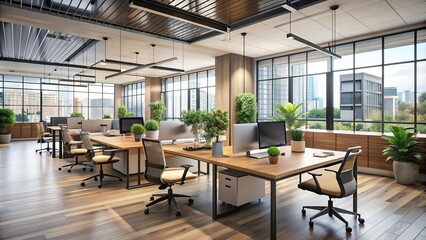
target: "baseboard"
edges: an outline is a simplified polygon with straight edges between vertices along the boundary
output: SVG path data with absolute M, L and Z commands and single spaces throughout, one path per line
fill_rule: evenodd
M 369 174 L 382 176 L 391 177 L 393 178 L 394 176 L 392 171 L 379 169 L 363 167 L 358 167 L 358 172 L 365 173 Z M 424 182 L 426 182 L 426 174 L 420 172 L 417 178 L 417 181 Z

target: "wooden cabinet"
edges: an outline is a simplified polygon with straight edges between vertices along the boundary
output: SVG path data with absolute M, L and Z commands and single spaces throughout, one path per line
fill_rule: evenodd
M 37 138 L 37 127 L 36 122 L 31 122 L 33 123 L 16 123 L 12 126 L 10 127 L 10 131 L 12 135 L 12 139 L 29 138 Z
M 380 137 L 382 136 L 369 136 L 369 146 L 370 148 L 368 154 L 369 152 L 369 162 L 368 167 L 381 169 L 388 170 L 393 170 L 392 166 L 392 162 L 387 162 L 385 161 L 386 157 L 385 158 L 382 154 L 383 147 L 389 143 L 385 140 Z
M 335 135 L 334 133 L 324 132 L 314 132 L 313 135 L 314 135 L 313 139 L 314 141 L 314 145 L 313 143 L 314 148 L 324 149 L 331 150 L 336 150 L 336 142 Z
M 359 135 L 347 134 L 336 134 L 336 150 L 341 151 L 345 151 L 350 147 L 357 146 L 361 146 L 363 151 L 361 155 L 358 158 L 358 166 L 364 167 L 368 167 L 368 153 L 369 151 L 368 136 Z

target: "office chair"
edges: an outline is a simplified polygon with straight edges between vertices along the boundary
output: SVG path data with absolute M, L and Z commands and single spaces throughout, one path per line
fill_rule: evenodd
M 82 181 L 81 186 L 85 186 L 85 181 L 92 179 L 96 180 L 97 181 L 99 177 L 99 183 L 98 188 L 102 188 L 103 178 L 106 176 L 116 178 L 120 180 L 118 181 L 122 181 L 122 178 L 118 176 L 108 174 L 104 174 L 103 169 L 103 165 L 106 164 L 112 164 L 117 162 L 120 161 L 120 158 L 114 156 L 115 154 L 116 149 L 101 150 L 103 149 L 93 147 L 89 137 L 89 133 L 87 132 L 82 132 L 81 135 L 81 139 L 83 140 L 85 148 L 87 149 L 86 155 L 87 159 L 92 160 L 92 162 L 96 165 L 100 165 L 100 169 L 99 174 L 97 174 L 93 176 L 87 178 Z M 111 155 L 99 155 L 95 156 L 95 153 L 100 151 L 107 152 L 111 153 L 109 154 Z
M 346 231 L 350 233 L 353 230 L 348 226 L 348 222 L 338 213 L 348 214 L 358 216 L 358 220 L 360 224 L 364 224 L 364 220 L 359 213 L 354 212 L 339 208 L 333 207 L 333 203 L 332 198 L 343 198 L 354 194 L 357 189 L 357 183 L 353 173 L 354 167 L 357 163 L 357 158 L 362 152 L 361 147 L 359 146 L 348 148 L 345 156 L 337 171 L 330 169 L 325 169 L 320 173 L 308 172 L 313 178 L 309 180 L 299 183 L 298 187 L 304 190 L 310 191 L 322 195 L 326 195 L 329 197 L 328 206 L 303 206 L 302 211 L 302 215 L 305 216 L 307 209 L 319 210 L 320 212 L 310 218 L 309 225 L 312 228 L 314 224 L 312 220 L 323 215 L 327 214 L 330 216 L 335 216 L 340 220 L 346 224 Z
M 64 165 L 57 170 L 61 171 L 63 167 L 69 167 L 68 172 L 70 173 L 73 167 L 78 165 L 83 166 L 82 170 L 85 171 L 86 167 L 90 167 L 90 171 L 93 171 L 93 166 L 79 161 L 77 157 L 82 156 L 86 154 L 88 150 L 84 148 L 78 148 L 79 144 L 80 145 L 83 143 L 80 141 L 75 141 L 71 140 L 68 129 L 62 128 L 62 133 L 63 145 L 65 152 L 74 156 L 76 162 Z M 77 146 L 78 147 L 77 148 L 73 148 L 73 146 Z
M 147 181 L 157 184 L 161 190 L 168 188 L 168 194 L 153 194 L 150 199 L 151 202 L 146 205 L 145 214 L 149 214 L 149 207 L 160 202 L 167 200 L 169 205 L 172 203 L 175 205 L 177 210 L 175 214 L 176 216 L 180 216 L 181 212 L 175 198 L 178 197 L 184 197 L 189 198 L 188 203 L 193 205 L 193 200 L 190 195 L 174 194 L 172 188 L 173 184 L 178 184 L 183 185 L 185 181 L 196 178 L 196 175 L 188 171 L 191 165 L 182 165 L 181 168 L 167 168 L 165 157 L 161 142 L 158 140 L 144 138 L 142 140 L 146 157 L 146 162 L 145 177 Z M 154 197 L 161 197 L 155 200 Z
M 50 155 L 52 152 L 49 143 L 52 142 L 52 138 L 51 134 L 46 132 L 44 127 L 43 122 L 39 122 L 36 124 L 37 130 L 37 143 L 40 143 L 40 149 L 36 149 L 35 152 L 40 154 L 41 155 L 43 151 L 47 151 Z M 43 148 L 43 143 L 47 143 L 47 147 L 45 148 Z

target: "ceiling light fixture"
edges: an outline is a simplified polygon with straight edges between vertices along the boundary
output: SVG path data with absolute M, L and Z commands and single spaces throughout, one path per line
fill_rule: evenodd
M 126 75 L 130 73 L 135 72 L 142 69 L 149 68 L 153 67 L 154 66 L 169 62 L 177 60 L 177 58 L 175 57 L 167 59 L 160 61 L 151 63 L 149 64 L 139 66 L 141 67 L 136 67 L 119 73 L 108 76 L 106 76 L 106 79 L 108 79 L 122 75 Z
M 246 69 L 246 65 L 245 48 L 245 38 L 247 34 L 248 33 L 244 32 L 242 33 L 241 34 L 241 35 L 243 39 L 243 65 L 244 63 L 243 68 L 243 91 L 246 92 L 246 82 L 245 75 Z
M 99 63 L 102 65 L 106 65 L 106 58 L 107 60 L 106 51 L 107 44 L 106 46 L 108 38 L 107 37 L 103 37 L 104 43 L 104 59 Z

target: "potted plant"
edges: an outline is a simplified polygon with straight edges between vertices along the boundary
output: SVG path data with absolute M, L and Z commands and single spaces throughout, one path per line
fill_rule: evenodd
M 166 107 L 164 102 L 162 100 L 158 100 L 160 101 L 153 102 L 149 104 L 149 106 L 152 112 L 152 118 L 158 122 L 158 123 L 161 121 L 163 113 L 166 111 Z
M 82 117 L 83 116 L 81 112 L 73 112 L 73 114 L 72 112 L 70 116 L 73 117 Z
M 12 126 L 16 121 L 16 117 L 14 112 L 13 111 L 13 110 L 6 108 L 0 108 L 0 144 L 9 143 L 11 140 L 11 135 L 9 129 L 8 131 L 8 127 Z
M 270 146 L 272 147 L 269 147 L 267 151 L 269 158 L 270 165 L 271 164 L 277 164 L 279 157 L 278 157 L 280 154 L 281 153 L 279 148 L 275 146 Z
M 403 127 L 397 126 L 392 126 L 391 131 L 394 136 L 381 136 L 390 143 L 382 150 L 383 156 L 387 156 L 386 161 L 393 161 L 393 170 L 396 181 L 401 184 L 412 184 L 415 182 L 419 172 L 419 166 L 421 161 L 425 158 L 425 154 L 421 153 L 421 148 L 417 145 L 419 144 L 414 137 L 414 133 L 407 132 Z
M 256 123 L 257 109 L 257 104 L 255 95 L 251 93 L 241 93 L 235 98 L 236 110 L 236 122 L 237 124 L 250 123 Z
M 304 152 L 305 150 L 304 132 L 302 130 L 298 129 L 292 129 L 291 131 L 290 129 L 291 141 L 291 151 L 294 152 Z
M 229 121 L 228 113 L 225 111 L 217 110 L 213 110 L 205 115 L 205 124 L 204 129 L 205 133 L 214 138 L 215 138 L 215 142 L 212 145 L 212 155 L 215 157 L 222 157 L 223 155 L 223 143 L 219 141 L 219 136 L 225 134 L 226 131 L 228 127 Z
M 107 113 L 103 114 L 103 119 L 112 119 L 112 115 Z
M 128 112 L 126 106 L 122 105 L 118 108 L 118 117 L 120 118 L 124 117 L 128 117 L 133 116 L 134 113 L 132 112 Z
M 141 124 L 133 124 L 130 129 L 134 136 L 135 141 L 137 142 L 141 141 L 142 134 L 145 132 L 145 129 L 143 125 Z
M 149 138 L 158 139 L 159 135 L 159 125 L 157 121 L 155 120 L 149 120 L 145 122 L 146 137 Z
M 183 111 L 182 113 L 182 117 L 181 119 L 184 124 L 188 126 L 191 126 L 191 130 L 194 135 L 195 142 L 199 144 L 200 140 L 199 131 L 201 130 L 202 124 L 205 118 L 205 112 L 200 110 L 189 110 L 187 111 Z

